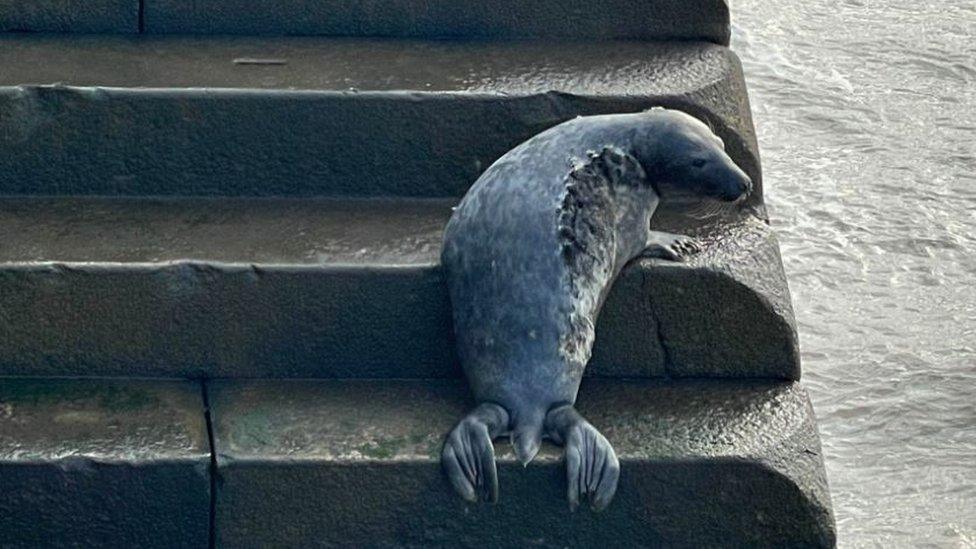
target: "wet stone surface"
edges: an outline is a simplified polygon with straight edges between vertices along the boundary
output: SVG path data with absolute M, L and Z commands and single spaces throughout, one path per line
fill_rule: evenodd
M 761 220 L 750 218 L 741 223 L 678 228 L 678 232 L 696 237 L 702 245 L 702 251 L 681 262 L 643 259 L 645 285 L 643 291 L 649 298 L 654 317 L 659 327 L 659 341 L 666 359 L 664 363 L 667 375 L 678 377 L 776 377 L 796 380 L 800 378 L 800 355 L 792 303 L 775 234 Z
M 208 472 L 210 453 L 199 383 L 174 381 L 44 380 L 0 378 L 0 541 L 2 547 L 83 546 L 207 547 L 209 532 L 210 482 Z
M 0 374 L 41 376 L 76 375 L 203 376 L 218 377 L 439 378 L 460 376 L 454 349 L 449 301 L 439 264 L 442 233 L 454 200 L 26 198 L 0 198 L 0 233 L 20 235 L 0 249 Z M 761 377 L 796 379 L 800 374 L 792 311 L 775 240 L 764 223 L 751 218 L 701 236 L 704 251 L 682 263 L 643 259 L 629 266 L 614 285 L 597 327 L 597 340 L 588 374 L 606 377 Z M 666 229 L 698 235 L 694 227 L 671 223 Z
M 635 112 L 657 105 L 682 109 L 709 121 L 727 144 L 731 156 L 757 183 L 761 180 L 753 126 L 739 61 L 726 47 L 700 42 L 471 42 L 304 38 L 19 36 L 0 36 L 0 148 L 0 194 L 174 195 L 263 196 L 287 195 L 460 197 L 486 167 L 517 144 L 546 129 L 578 115 Z
M 814 419 L 805 393 L 797 384 L 769 382 L 620 382 L 589 379 L 580 392 L 579 409 L 614 444 L 622 465 L 620 490 L 610 508 L 599 516 L 585 509 L 571 513 L 565 500 L 565 474 L 558 449 L 548 445 L 526 469 L 517 464 L 505 440 L 497 443 L 501 500 L 496 506 L 472 506 L 459 501 L 440 471 L 439 455 L 444 435 L 472 404 L 462 383 L 428 381 L 224 382 L 210 385 L 221 482 L 217 495 L 217 542 L 231 546 L 281 542 L 317 546 L 369 544 L 482 546 L 487 545 L 594 546 L 612 541 L 617 546 L 783 545 L 825 547 L 833 542 L 833 523 Z

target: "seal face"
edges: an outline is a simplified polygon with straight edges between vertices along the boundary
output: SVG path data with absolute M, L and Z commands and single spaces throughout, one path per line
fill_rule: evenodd
M 574 507 L 584 498 L 597 510 L 607 506 L 615 491 L 620 467 L 610 443 L 573 408 L 584 370 L 593 348 L 596 321 L 613 282 L 628 262 L 641 255 L 676 260 L 698 249 L 689 237 L 650 231 L 650 221 L 661 198 L 673 193 L 731 201 L 748 194 L 752 183 L 724 152 L 722 141 L 702 122 L 677 110 L 653 109 L 644 113 L 577 118 L 541 133 L 506 154 L 484 172 L 457 207 L 446 229 L 442 259 L 451 298 L 459 358 L 478 405 L 448 436 L 441 461 L 455 489 L 467 500 L 497 500 L 497 479 L 492 439 L 509 434 L 518 459 L 525 465 L 535 457 L 544 436 L 566 447 L 570 505 Z

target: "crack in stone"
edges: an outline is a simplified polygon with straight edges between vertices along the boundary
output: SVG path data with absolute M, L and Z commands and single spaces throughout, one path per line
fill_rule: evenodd
M 208 545 L 209 549 L 215 549 L 216 545 L 216 517 L 217 479 L 218 475 L 216 450 L 213 420 L 207 383 L 207 379 L 201 379 L 201 392 L 204 409 L 204 416 L 206 425 L 210 454 L 209 472 L 210 492 L 209 523 L 209 530 Z
M 665 338 L 662 327 L 663 325 L 657 311 L 653 297 L 653 292 L 647 291 L 646 299 L 648 300 L 650 314 L 655 325 L 656 336 L 658 344 L 663 354 L 664 379 L 673 379 L 672 370 L 672 354 L 669 347 L 665 342 Z M 646 291 L 649 283 L 648 278 L 648 270 L 642 268 L 641 276 L 642 280 L 641 290 Z

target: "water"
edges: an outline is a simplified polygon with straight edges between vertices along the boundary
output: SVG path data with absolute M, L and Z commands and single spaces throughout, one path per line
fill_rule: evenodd
M 841 547 L 976 547 L 976 0 L 845 0 L 739 0 L 734 3 L 733 48 L 743 59 L 762 151 L 769 211 L 780 239 L 800 329 L 805 381 L 819 416 Z

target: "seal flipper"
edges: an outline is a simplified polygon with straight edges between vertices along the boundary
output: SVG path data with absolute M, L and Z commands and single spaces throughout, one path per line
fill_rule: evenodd
M 497 470 L 492 440 L 508 430 L 509 415 L 504 409 L 494 403 L 482 403 L 460 421 L 448 436 L 443 448 L 441 459 L 442 465 L 454 489 L 466 500 L 470 502 L 484 501 L 497 502 L 498 496 Z
M 640 255 L 641 257 L 656 258 L 678 261 L 689 255 L 699 252 L 701 248 L 697 240 L 692 237 L 664 232 L 654 231 L 649 231 L 645 247 Z
M 568 496 L 571 510 L 576 510 L 584 496 L 595 511 L 601 511 L 607 507 L 615 494 L 619 478 L 620 468 L 618 459 L 612 447 L 605 437 L 579 414 L 572 405 L 566 405 L 550 410 L 546 418 L 546 429 L 551 439 L 558 444 L 563 444 L 567 464 Z

